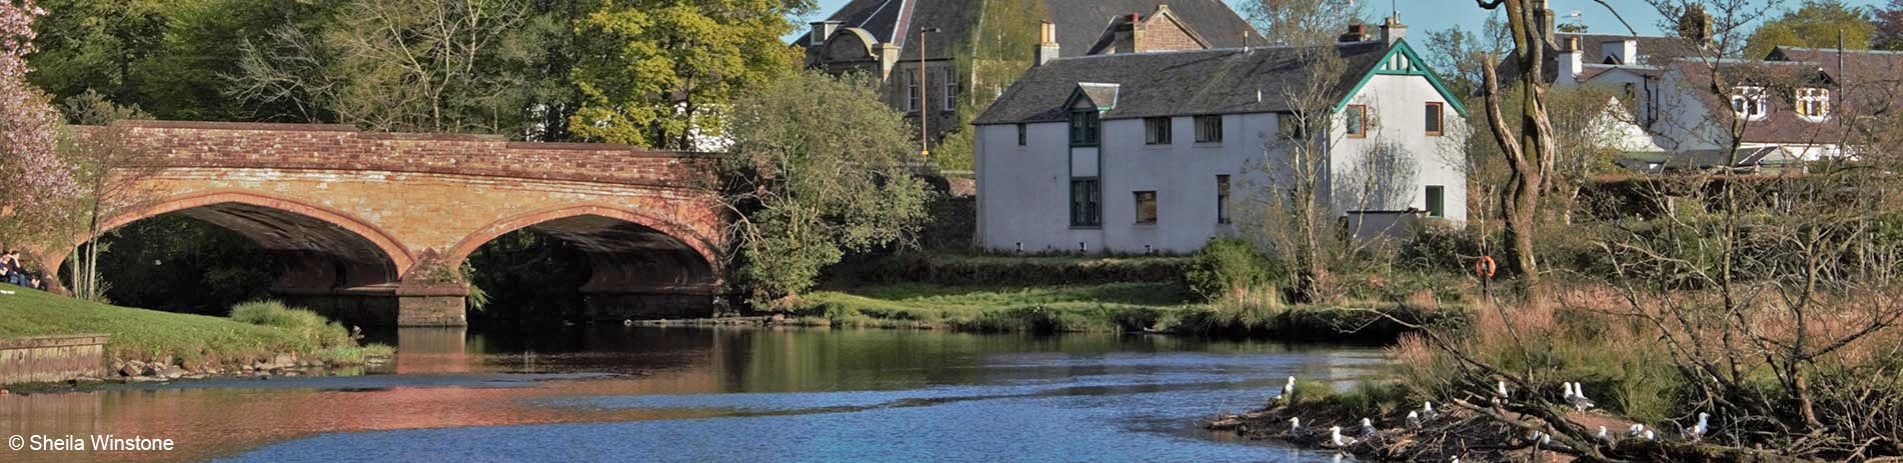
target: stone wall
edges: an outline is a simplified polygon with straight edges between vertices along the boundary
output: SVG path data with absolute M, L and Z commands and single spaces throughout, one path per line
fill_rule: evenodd
M 99 377 L 104 376 L 103 347 L 109 337 L 102 334 L 27 337 L 0 339 L 0 385 L 61 382 L 81 377 Z

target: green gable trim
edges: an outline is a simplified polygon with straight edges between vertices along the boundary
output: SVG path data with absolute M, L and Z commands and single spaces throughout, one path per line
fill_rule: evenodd
M 1334 113 L 1343 110 L 1353 97 L 1376 75 L 1423 76 L 1440 94 L 1448 105 L 1464 118 L 1469 115 L 1460 98 L 1452 93 L 1436 74 L 1426 64 L 1404 39 L 1399 39 L 1377 62 L 1342 98 L 1333 108 Z M 1396 67 L 1397 54 L 1405 61 L 1405 66 Z

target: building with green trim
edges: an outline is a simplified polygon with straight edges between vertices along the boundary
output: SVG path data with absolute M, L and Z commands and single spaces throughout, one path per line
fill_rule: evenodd
M 1405 26 L 1391 18 L 1377 34 L 1358 24 L 1334 44 L 1304 47 L 1248 47 L 1067 57 L 1044 60 L 1009 87 L 975 120 L 979 241 L 990 250 L 1113 252 L 1191 252 L 1215 236 L 1248 233 L 1266 223 L 1291 220 L 1288 209 L 1272 207 L 1303 179 L 1314 179 L 1317 203 L 1345 232 L 1364 237 L 1391 236 L 1415 229 L 1410 224 L 1428 220 L 1463 225 L 1467 215 L 1464 143 L 1468 111 L 1404 38 Z M 1297 153 L 1313 152 L 1318 162 L 1299 163 Z

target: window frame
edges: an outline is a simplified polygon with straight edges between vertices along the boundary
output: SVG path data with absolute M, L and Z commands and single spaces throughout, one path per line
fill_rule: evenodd
M 1100 228 L 1102 221 L 1101 194 L 1100 177 L 1072 177 L 1070 181 L 1069 221 L 1071 228 Z
M 1216 175 L 1217 197 L 1217 224 L 1230 224 L 1231 220 L 1230 216 L 1229 203 L 1231 195 L 1231 176 L 1226 174 Z
M 1158 223 L 1160 214 L 1159 194 L 1154 190 L 1146 190 L 1142 191 L 1133 191 L 1134 219 L 1134 225 L 1154 225 Z M 1145 220 L 1145 203 L 1149 206 L 1147 220 Z
M 1424 111 L 1433 110 L 1433 117 L 1429 118 L 1424 112 L 1424 123 L 1425 135 L 1437 137 L 1444 135 L 1445 127 L 1445 110 L 1444 103 L 1431 101 L 1424 104 Z M 1425 126 L 1431 121 L 1432 128 Z
M 912 114 L 920 113 L 919 109 L 925 103 L 921 100 L 920 87 L 921 83 L 919 74 L 915 71 L 906 73 L 907 90 L 906 93 L 906 114 Z
M 1733 93 L 1729 96 L 1732 112 L 1737 116 L 1743 117 L 1749 121 L 1756 121 L 1761 120 L 1768 116 L 1768 99 L 1764 87 L 1742 85 L 1733 87 Z
M 1071 118 L 1068 122 L 1070 135 L 1070 146 L 1077 147 L 1099 146 L 1101 142 L 1101 120 L 1099 112 L 1093 109 L 1072 110 Z
M 1367 138 L 1367 134 L 1369 127 L 1367 105 L 1361 104 L 1351 104 L 1344 107 L 1343 111 L 1344 123 L 1344 133 L 1347 138 L 1363 139 Z M 1348 114 L 1354 114 L 1356 117 L 1352 124 L 1348 123 Z
M 1441 185 L 1426 185 L 1424 193 L 1424 204 L 1427 217 L 1436 218 L 1444 218 L 1446 215 L 1446 209 L 1445 186 Z
M 1144 145 L 1168 145 L 1173 144 L 1172 121 L 1170 117 L 1146 117 L 1142 119 L 1144 126 Z
M 1830 90 L 1826 88 L 1808 87 L 1794 89 L 1794 107 L 1798 114 L 1808 121 L 1819 122 L 1829 117 L 1830 111 Z M 1814 110 L 1811 105 L 1815 105 Z
M 1223 117 L 1219 115 L 1198 115 L 1192 117 L 1195 143 L 1209 144 L 1214 143 L 1223 143 Z M 1209 124 L 1212 120 L 1214 124 Z
M 1307 138 L 1305 124 L 1292 112 L 1276 112 L 1275 115 L 1277 123 L 1277 137 L 1284 140 L 1301 140 Z
M 1024 147 L 1022 146 L 1027 146 L 1027 133 L 1028 131 L 1027 124 L 1023 123 L 1015 123 L 1017 138 L 1017 146 Z
M 955 98 L 957 94 L 957 81 L 955 78 L 956 73 L 948 70 L 943 75 L 941 88 L 942 100 L 942 106 L 941 110 L 947 112 L 954 111 L 956 106 Z

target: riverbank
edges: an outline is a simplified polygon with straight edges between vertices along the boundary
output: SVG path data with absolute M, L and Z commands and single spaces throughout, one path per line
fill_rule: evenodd
M 287 322 L 266 319 L 286 319 L 278 308 L 254 310 L 254 324 L 226 318 L 165 312 L 101 304 L 10 286 L 3 288 L 13 294 L 0 294 L 0 338 L 98 332 L 110 336 L 104 350 L 106 377 L 94 379 L 159 380 L 238 374 L 295 374 L 304 369 L 366 364 L 388 358 L 393 351 L 386 345 L 357 346 L 339 326 L 320 323 L 312 328 L 309 319 Z

